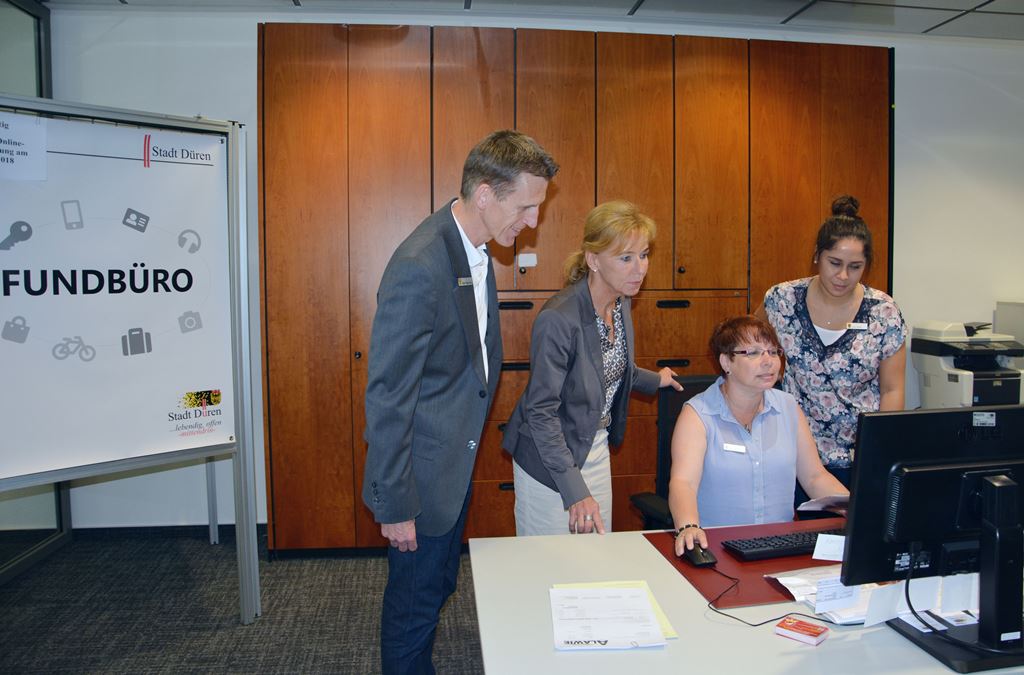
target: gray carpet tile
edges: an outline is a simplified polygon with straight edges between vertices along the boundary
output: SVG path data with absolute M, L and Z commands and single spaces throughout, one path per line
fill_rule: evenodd
M 77 532 L 69 545 L 0 588 L 0 673 L 379 673 L 379 634 L 380 602 L 388 571 L 383 557 L 335 557 L 260 559 L 262 616 L 249 626 L 240 625 L 238 579 L 233 539 L 224 536 L 220 545 L 212 546 L 201 536 L 126 532 L 120 534 Z M 434 660 L 438 673 L 483 673 L 469 556 L 464 555 L 457 591 L 444 608 L 435 643 Z

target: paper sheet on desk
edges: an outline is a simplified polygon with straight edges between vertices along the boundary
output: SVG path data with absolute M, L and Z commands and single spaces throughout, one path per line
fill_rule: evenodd
M 598 649 L 629 649 L 641 647 L 664 646 L 665 640 L 645 592 L 642 588 L 591 588 L 550 588 L 550 596 L 555 649 L 563 650 Z
M 663 634 L 666 639 L 678 639 L 678 634 L 674 629 L 650 589 L 646 581 L 642 580 L 631 580 L 629 581 L 617 581 L 581 583 L 554 584 L 552 588 L 640 588 L 645 591 Z
M 849 500 L 849 495 L 831 495 L 807 501 L 802 503 L 797 507 L 797 511 L 803 512 L 833 510 L 839 512 L 843 512 L 848 508 Z

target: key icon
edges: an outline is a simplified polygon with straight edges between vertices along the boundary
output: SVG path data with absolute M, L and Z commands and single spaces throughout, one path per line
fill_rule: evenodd
M 32 235 L 32 228 L 27 222 L 21 221 L 16 221 L 10 227 L 10 234 L 0 242 L 0 250 L 9 250 L 17 243 L 28 240 Z

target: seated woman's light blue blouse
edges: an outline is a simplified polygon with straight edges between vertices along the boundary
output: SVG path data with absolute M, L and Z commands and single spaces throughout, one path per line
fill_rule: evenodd
M 700 522 L 703 527 L 756 524 L 788 521 L 794 518 L 793 501 L 796 477 L 798 408 L 794 396 L 772 388 L 766 391 L 763 409 L 755 416 L 750 433 L 735 419 L 721 391 L 724 379 L 720 377 L 715 384 L 688 402 L 705 425 L 707 446 L 697 499 Z

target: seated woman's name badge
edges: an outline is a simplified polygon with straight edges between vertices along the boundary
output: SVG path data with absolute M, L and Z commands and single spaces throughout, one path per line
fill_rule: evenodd
M 746 453 L 746 449 L 745 445 L 729 443 L 723 443 L 723 449 L 728 452 L 741 453 Z
M 847 330 L 868 330 L 868 324 L 864 322 L 851 322 L 846 324 Z

